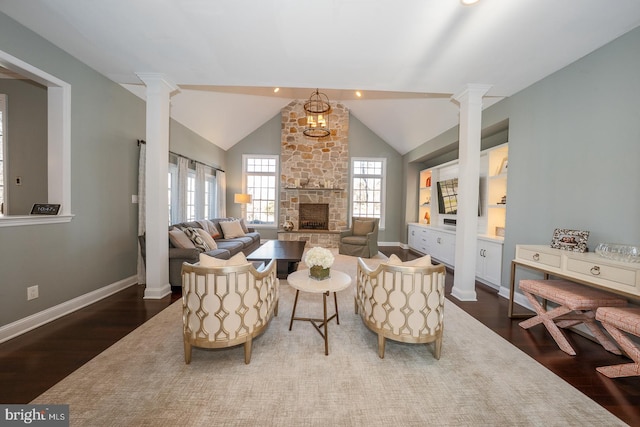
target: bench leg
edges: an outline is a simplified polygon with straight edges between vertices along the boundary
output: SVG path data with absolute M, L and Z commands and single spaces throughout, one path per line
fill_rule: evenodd
M 606 336 L 602 330 L 598 325 L 595 320 L 595 315 L 593 311 L 590 311 L 584 314 L 589 317 L 584 322 L 585 325 L 603 347 L 606 350 L 614 354 L 620 355 L 622 354 L 619 348 Z
M 576 353 L 564 334 L 556 324 L 553 319 L 568 313 L 573 310 L 563 306 L 556 307 L 550 311 L 546 311 L 534 296 L 530 292 L 523 291 L 523 292 L 537 313 L 537 316 L 531 318 L 519 323 L 522 328 L 527 329 L 538 324 L 543 323 L 561 350 L 570 355 L 575 355 Z
M 610 378 L 626 377 L 631 376 L 640 376 L 640 349 L 621 331 L 617 328 L 604 322 L 603 325 L 624 351 L 634 362 L 633 363 L 614 365 L 596 368 L 597 371 Z

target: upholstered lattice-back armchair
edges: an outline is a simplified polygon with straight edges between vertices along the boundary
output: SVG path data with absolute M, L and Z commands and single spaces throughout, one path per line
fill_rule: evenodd
M 358 260 L 356 286 L 355 309 L 360 315 L 365 325 L 372 331 L 378 334 L 378 353 L 380 358 L 384 358 L 385 338 L 406 343 L 434 343 L 434 357 L 439 360 L 441 351 L 444 323 L 445 276 L 446 272 L 444 265 L 431 265 L 429 256 L 426 265 L 420 265 L 420 262 L 410 263 L 383 263 L 373 270 L 368 267 L 360 257 Z
M 182 291 L 183 319 L 183 330 L 185 361 L 188 365 L 191 360 L 192 346 L 204 348 L 224 348 L 244 344 L 245 363 L 250 364 L 252 339 L 264 332 L 272 317 L 277 314 L 279 293 L 279 282 L 276 276 L 276 261 L 272 260 L 265 268 L 259 271 L 250 263 L 229 266 L 207 267 L 184 263 L 182 269 L 183 287 Z
M 351 228 L 340 233 L 339 254 L 369 258 L 375 256 L 378 252 L 378 238 L 379 218 L 352 217 Z

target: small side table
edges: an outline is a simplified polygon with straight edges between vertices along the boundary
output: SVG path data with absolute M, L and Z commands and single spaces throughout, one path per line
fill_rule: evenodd
M 336 323 L 339 324 L 339 316 L 336 292 L 346 289 L 351 284 L 351 280 L 350 276 L 343 272 L 331 269 L 330 278 L 323 280 L 315 280 L 309 276 L 309 270 L 301 270 L 290 274 L 287 278 L 288 283 L 296 290 L 296 294 L 290 323 L 289 330 L 292 330 L 293 320 L 309 321 L 324 339 L 325 345 L 325 355 L 329 355 L 328 346 L 328 339 L 327 326 L 329 321 L 336 317 Z M 295 317 L 296 308 L 299 294 L 300 291 L 312 293 L 323 293 L 323 311 L 324 315 L 322 319 L 312 318 Z M 334 294 L 335 314 L 327 318 L 327 297 L 332 291 Z M 316 322 L 323 322 L 319 324 Z

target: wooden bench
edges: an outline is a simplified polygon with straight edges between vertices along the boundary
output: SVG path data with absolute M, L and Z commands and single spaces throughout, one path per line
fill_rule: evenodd
M 600 307 L 626 307 L 627 301 L 621 297 L 576 283 L 563 280 L 521 280 L 518 284 L 538 315 L 519 323 L 522 328 L 528 329 L 541 323 L 545 326 L 562 351 L 575 356 L 575 351 L 560 328 L 566 328 L 583 323 L 606 350 L 615 354 L 622 354 L 617 346 L 606 336 L 604 332 L 595 321 L 595 311 Z M 536 297 L 556 303 L 559 306 L 547 311 L 545 302 L 543 306 Z
M 640 349 L 625 333 L 640 337 L 640 308 L 634 308 L 602 307 L 597 309 L 596 313 L 596 317 L 624 351 L 634 362 L 625 364 L 614 365 L 595 368 L 599 372 L 610 378 L 626 377 L 631 376 L 640 376 Z

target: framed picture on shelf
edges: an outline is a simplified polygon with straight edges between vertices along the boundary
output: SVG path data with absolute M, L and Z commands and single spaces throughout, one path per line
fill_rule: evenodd
M 508 166 L 508 157 L 504 157 L 501 162 L 496 174 L 499 175 L 507 172 Z
M 551 247 L 553 248 L 583 253 L 587 251 L 587 242 L 589 234 L 589 231 L 574 230 L 566 229 L 555 229 L 552 240 Z

